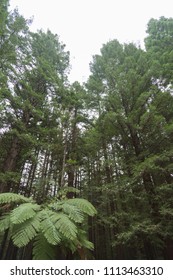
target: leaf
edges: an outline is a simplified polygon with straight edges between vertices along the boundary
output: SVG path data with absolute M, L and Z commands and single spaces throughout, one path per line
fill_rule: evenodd
M 14 224 L 18 224 L 22 223 L 26 220 L 32 218 L 37 213 L 35 212 L 40 210 L 40 206 L 36 204 L 30 203 L 25 203 L 21 205 L 13 210 L 12 211 L 10 215 L 11 222 Z
M 83 221 L 84 217 L 82 212 L 77 206 L 69 204 L 68 201 L 65 201 L 63 205 L 62 204 L 62 209 L 64 213 L 68 215 L 70 219 L 71 219 L 76 223 L 81 223 Z
M 78 232 L 78 243 L 79 241 L 81 246 L 90 250 L 93 250 L 94 248 L 94 246 L 92 242 L 88 241 L 86 233 L 84 230 L 80 229 Z
M 47 209 L 48 210 L 43 210 L 46 217 L 47 218 L 42 221 L 42 228 L 44 232 L 46 238 L 50 240 L 48 240 L 49 242 L 53 239 L 49 239 L 53 237 L 52 235 L 52 233 L 55 237 L 58 232 L 64 236 L 65 237 L 71 239 L 75 239 L 76 237 L 77 232 L 77 228 L 74 222 L 72 222 L 66 214 L 62 213 L 57 213 Z
M 0 221 L 0 232 L 5 232 L 5 230 L 7 230 L 10 226 L 10 215 L 8 214 L 4 214 L 6 215 L 3 215 Z
M 15 245 L 20 248 L 21 247 L 26 246 L 37 234 L 40 229 L 40 213 L 38 214 L 36 214 L 33 218 L 29 219 L 22 223 L 14 225 L 14 228 L 12 234 L 12 238 L 14 245 Z
M 12 203 L 12 202 L 16 203 L 31 202 L 31 199 L 29 198 L 27 198 L 22 195 L 17 194 L 13 193 L 4 193 L 0 194 L 0 204 L 8 203 Z
M 76 238 L 77 232 L 77 228 L 75 224 L 69 218 L 66 214 L 62 213 L 57 213 L 52 217 L 52 221 L 55 222 L 55 225 L 58 230 L 67 238 L 72 240 Z
M 55 247 L 49 243 L 42 232 L 41 232 L 35 237 L 33 245 L 33 260 L 54 260 L 55 258 Z
M 94 250 L 94 244 L 86 239 L 84 239 L 80 242 L 82 246 L 83 247 L 90 250 Z
M 89 215 L 90 216 L 94 216 L 97 212 L 94 206 L 88 201 L 84 199 L 78 198 L 73 198 L 75 199 L 70 199 L 65 202 L 68 203 L 70 205 L 76 206 L 77 207 L 83 212 Z
M 41 229 L 46 239 L 50 244 L 55 245 L 59 244 L 61 240 L 61 236 L 59 231 L 57 229 L 55 225 L 54 221 L 52 221 L 52 216 L 56 214 L 50 210 L 46 209 L 41 211 Z
M 79 190 L 73 187 L 66 187 L 62 188 L 58 193 L 58 196 L 66 195 L 70 192 L 71 193 L 79 194 L 81 192 Z

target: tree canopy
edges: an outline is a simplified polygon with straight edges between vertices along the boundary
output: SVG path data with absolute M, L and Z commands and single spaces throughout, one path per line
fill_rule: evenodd
M 31 22 L 19 14 L 17 10 L 9 11 L 9 1 L 3 0 L 0 4 L 0 217 L 0 259 L 157 259 L 172 259 L 173 238 L 172 234 L 173 228 L 173 192 L 172 188 L 173 180 L 173 93 L 172 52 L 173 38 L 172 34 L 173 18 L 151 19 L 148 24 L 144 50 L 133 43 L 122 44 L 115 39 L 104 44 L 99 55 L 94 55 L 90 66 L 91 74 L 85 84 L 81 84 L 77 81 L 72 84 L 67 80 L 70 67 L 70 55 L 58 36 L 49 31 L 39 30 L 35 33 L 30 31 Z

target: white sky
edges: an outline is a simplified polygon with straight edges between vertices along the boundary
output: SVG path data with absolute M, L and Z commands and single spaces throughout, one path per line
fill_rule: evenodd
M 173 17 L 173 0 L 11 0 L 11 9 L 18 7 L 20 13 L 24 15 L 26 19 L 34 16 L 34 21 L 31 27 L 31 30 L 35 31 L 42 28 L 45 32 L 48 28 L 54 33 L 58 34 L 61 40 L 66 46 L 66 50 L 70 51 L 72 70 L 69 78 L 71 82 L 77 80 L 80 82 L 86 81 L 90 73 L 89 70 L 89 64 L 92 60 L 92 56 L 98 53 L 103 44 L 112 39 L 118 39 L 121 43 L 126 42 L 134 42 L 143 44 L 143 40 L 146 35 L 145 32 L 147 24 L 150 18 L 159 18 L 160 16 Z

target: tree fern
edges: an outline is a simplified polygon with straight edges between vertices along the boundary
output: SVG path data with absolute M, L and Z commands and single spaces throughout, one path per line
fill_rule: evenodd
M 52 221 L 54 221 L 56 227 L 62 235 L 71 240 L 75 239 L 77 235 L 77 227 L 73 221 L 71 221 L 67 215 L 63 213 L 55 213 L 53 217 L 52 215 Z
M 18 246 L 16 247 L 21 247 L 25 246 L 36 236 L 40 229 L 40 215 L 38 214 L 34 216 L 34 217 L 27 220 L 22 223 L 14 225 L 12 233 L 12 238 L 14 245 Z
M 0 223 L 0 232 L 5 232 L 5 230 L 7 230 L 10 226 L 10 215 L 8 214 L 6 214 L 1 218 Z
M 65 202 L 69 204 L 69 205 L 73 205 L 75 206 L 80 210 L 90 216 L 94 216 L 97 212 L 93 205 L 88 201 L 84 199 L 78 198 L 73 198 L 75 199 L 70 199 L 67 201 Z
M 59 201 L 55 203 L 51 204 L 49 204 L 50 209 L 60 212 L 58 211 L 61 211 L 68 215 L 70 219 L 74 221 L 76 223 L 81 223 L 83 221 L 84 215 L 82 214 L 84 214 L 77 206 L 69 204 L 68 201 L 70 200 L 66 200 L 62 201 Z
M 65 187 L 61 189 L 58 193 L 58 197 L 65 196 L 67 196 L 68 192 L 69 193 L 79 194 L 81 192 L 79 190 L 73 187 Z
M 21 195 L 13 193 L 3 193 L 1 194 L 0 195 L 0 204 L 9 203 L 18 203 L 31 202 L 31 199 L 29 198 L 27 198 Z
M 86 237 L 81 240 L 80 241 L 81 247 L 91 250 L 95 249 L 94 248 L 94 244 L 88 240 L 87 239 Z
M 88 241 L 86 233 L 84 230 L 80 229 L 78 232 L 78 242 L 80 243 L 81 247 L 83 247 L 87 249 L 92 250 L 94 249 L 94 246 L 92 242 Z
M 68 203 L 68 201 L 65 201 L 62 206 L 62 211 L 68 215 L 70 219 L 77 223 L 82 223 L 82 222 L 84 218 L 84 216 L 81 210 L 76 206 Z
M 22 204 L 18 207 L 13 210 L 12 211 L 10 215 L 10 219 L 13 224 L 18 224 L 22 223 L 26 220 L 34 217 L 36 213 L 36 211 L 38 211 L 40 210 L 40 206 L 36 204 L 30 203 L 25 203 L 23 204 Z
M 65 210 L 63 211 L 69 214 L 70 211 L 70 207 L 69 209 L 67 208 L 71 206 L 73 207 L 74 205 L 74 208 L 71 208 L 72 211 L 75 210 L 81 213 L 81 214 L 84 213 L 90 216 L 93 216 L 98 213 L 97 212 L 95 208 L 90 202 L 85 199 L 79 198 L 75 198 L 71 199 L 66 199 L 63 201 L 58 201 L 55 203 L 53 203 L 49 204 L 49 207 L 53 208 L 53 209 L 58 211 L 61 210 Z
M 41 231 L 35 238 L 33 244 L 33 260 L 51 260 L 55 259 L 55 246 L 51 245 L 45 237 L 43 233 Z
M 42 210 L 41 215 L 41 229 L 47 241 L 48 242 L 53 245 L 59 244 L 61 240 L 61 236 L 60 233 L 56 227 L 54 221 L 52 221 L 52 215 L 54 215 L 54 212 L 50 211 L 52 210 L 44 209 L 46 210 Z
M 47 204 L 41 206 L 36 204 L 32 200 L 16 194 L 0 194 L 0 204 L 8 203 L 11 204 L 17 203 L 16 208 L 12 210 L 8 209 L 10 212 L 3 215 L 0 221 L 0 232 L 4 232 L 9 228 L 10 230 L 11 238 L 14 244 L 19 248 L 25 246 L 30 242 L 33 241 L 33 259 L 52 259 L 54 255 L 53 251 L 55 247 L 52 245 L 61 245 L 69 249 L 73 252 L 79 248 L 78 246 L 91 249 L 94 247 L 81 232 L 79 225 L 82 223 L 86 214 L 92 216 L 96 213 L 95 208 L 87 200 L 74 198 L 72 199 L 59 200 L 55 203 Z M 47 250 L 49 250 L 49 254 Z

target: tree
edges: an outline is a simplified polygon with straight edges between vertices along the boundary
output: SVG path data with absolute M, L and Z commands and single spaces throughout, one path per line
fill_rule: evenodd
M 131 258 L 131 245 L 135 240 L 137 247 L 133 246 L 137 258 L 155 258 L 162 255 L 166 243 L 165 236 L 163 229 L 164 220 L 161 209 L 166 207 L 167 194 L 163 190 L 170 189 L 170 185 L 172 181 L 171 173 L 167 172 L 171 163 L 165 157 L 165 153 L 170 155 L 172 148 L 172 143 L 167 133 L 168 125 L 166 116 L 163 109 L 168 101 L 172 104 L 173 99 L 169 91 L 164 92 L 158 83 L 155 83 L 154 72 L 150 71 L 153 61 L 149 59 L 151 55 L 132 44 L 122 45 L 115 40 L 103 46 L 100 56 L 95 56 L 91 69 L 93 73 L 89 79 L 87 86 L 90 90 L 90 94 L 94 93 L 94 96 L 99 96 L 100 104 L 98 115 L 99 117 L 94 128 L 97 141 L 97 149 L 98 161 L 94 163 L 94 171 L 96 166 L 99 173 L 99 180 L 94 189 L 99 191 L 92 196 L 97 197 L 97 201 L 98 214 L 96 224 L 96 231 L 102 232 L 103 238 L 111 241 L 104 253 L 107 258 L 118 257 L 110 252 L 115 245 L 117 253 L 120 258 Z M 99 248 L 102 242 L 101 238 L 94 240 Z M 169 121 L 172 123 L 172 117 L 168 108 Z M 90 186 L 96 182 L 90 180 Z M 91 132 L 93 136 L 93 127 Z
M 10 133 L 8 138 L 7 133 L 11 127 L 11 123 L 13 122 L 13 117 L 15 114 L 15 102 L 18 100 L 14 100 L 13 91 L 12 87 L 13 87 L 16 81 L 17 76 L 22 73 L 22 69 L 25 67 L 26 63 L 24 62 L 27 57 L 26 48 L 26 44 L 28 31 L 28 27 L 29 21 L 25 20 L 22 16 L 20 16 L 16 10 L 12 13 L 8 13 L 8 1 L 1 1 L 2 9 L 0 9 L 2 14 L 0 30 L 0 40 L 1 44 L 0 59 L 1 57 L 0 74 L 1 79 L 0 86 L 0 91 L 1 121 L 1 127 L 0 125 L 1 133 L 1 159 L 0 163 L 1 167 L 1 172 L 6 172 L 7 170 L 12 173 L 7 174 L 7 177 L 12 177 L 12 181 L 17 181 L 16 174 L 13 174 L 13 167 L 15 159 L 17 155 L 17 138 L 14 138 L 11 142 L 12 132 Z M 4 174 L 1 173 L 1 191 L 5 191 L 5 181 Z M 11 153 L 11 160 L 8 154 L 8 152 Z M 10 106 L 10 102 L 12 103 L 12 107 Z M 22 57 L 23 54 L 25 57 Z M 24 54 L 25 49 L 25 56 Z
M 24 168 L 26 160 L 29 161 L 36 149 L 42 149 L 38 142 L 45 131 L 46 126 L 49 127 L 48 115 L 51 117 L 54 113 L 51 106 L 53 101 L 59 102 L 61 97 L 65 81 L 65 75 L 63 74 L 68 66 L 68 53 L 63 51 L 64 47 L 58 42 L 58 38 L 49 31 L 46 34 L 41 31 L 37 34 L 28 35 L 27 48 L 22 49 L 24 52 L 18 54 L 18 60 L 20 55 L 21 57 L 20 65 L 15 65 L 13 78 L 10 82 L 10 87 L 8 90 L 3 92 L 4 102 L 3 106 L 10 109 L 4 111 L 4 116 L 9 124 L 8 126 L 9 130 L 3 136 L 2 142 L 8 143 L 8 139 L 10 139 L 7 154 L 4 154 L 4 161 L 2 161 L 2 171 L 5 175 L 1 175 L 1 192 L 18 189 L 21 176 L 22 168 Z M 44 142 L 51 140 L 46 137 L 45 140 L 43 135 Z M 54 126 L 56 126 L 56 121 L 54 121 Z M 11 178 L 11 183 L 9 182 L 9 178 Z M 59 103 L 59 111 L 61 105 Z
M 145 40 L 145 44 L 147 52 L 149 53 L 152 60 L 152 66 L 151 71 L 153 71 L 153 75 L 155 79 L 160 85 L 161 86 L 165 87 L 171 83 L 172 83 L 172 79 L 173 75 L 172 70 L 172 58 L 173 54 L 172 50 L 173 22 L 173 18 L 168 18 L 162 17 L 159 19 L 151 19 L 148 24 L 147 31 L 148 35 Z

